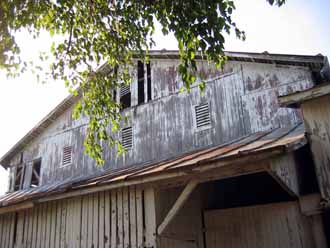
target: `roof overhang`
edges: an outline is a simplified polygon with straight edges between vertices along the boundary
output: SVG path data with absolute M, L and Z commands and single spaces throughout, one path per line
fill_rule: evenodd
M 303 91 L 296 92 L 291 94 L 280 96 L 278 98 L 280 106 L 286 107 L 297 108 L 304 102 L 308 101 L 324 96 L 330 95 L 330 82 L 329 82 L 321 84 Z
M 143 166 L 139 165 L 115 170 L 113 169 L 96 176 L 86 177 L 70 178 L 65 181 L 52 184 L 47 184 L 39 187 L 13 192 L 0 197 L 0 209 L 3 207 L 13 206 L 27 202 L 37 203 L 55 200 L 107 190 L 113 189 L 126 186 L 153 184 L 170 186 L 171 185 L 177 185 L 193 178 L 197 179 L 201 182 L 265 171 L 270 171 L 271 166 L 268 161 L 272 158 L 287 154 L 298 149 L 307 143 L 304 133 L 304 126 L 302 124 L 292 127 L 276 129 L 265 132 L 260 132 L 246 136 L 228 143 L 194 152 L 170 160 Z

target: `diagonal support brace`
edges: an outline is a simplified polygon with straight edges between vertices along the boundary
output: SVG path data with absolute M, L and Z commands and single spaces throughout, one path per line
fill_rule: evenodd
M 164 219 L 160 225 L 158 226 L 157 231 L 158 235 L 161 235 L 173 219 L 182 207 L 191 194 L 198 184 L 199 183 L 198 180 L 194 179 L 192 179 L 185 187 L 170 210 L 169 211 Z

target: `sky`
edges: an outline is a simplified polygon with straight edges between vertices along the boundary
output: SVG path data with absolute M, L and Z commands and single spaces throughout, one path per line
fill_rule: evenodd
M 330 57 L 330 13 L 330 0 L 316 0 L 310 1 L 290 0 L 281 8 L 269 6 L 265 0 L 235 0 L 236 8 L 233 18 L 239 28 L 246 32 L 247 38 L 244 42 L 236 39 L 234 35 L 226 36 L 225 49 L 229 51 L 256 52 L 262 52 L 313 55 L 322 54 Z M 33 75 L 27 73 L 15 79 L 7 79 L 2 71 L 0 72 L 0 157 L 3 155 L 47 114 L 68 94 L 63 83 L 50 81 L 45 84 L 37 83 Z M 17 38 L 22 50 L 22 55 L 27 58 L 35 58 L 40 50 L 47 51 L 51 43 L 51 38 L 44 34 L 39 40 L 34 40 L 25 33 L 21 33 Z M 177 49 L 177 44 L 172 34 L 163 38 L 159 31 L 155 33 L 156 49 L 166 49 L 170 50 Z M 8 176 L 6 171 L 0 166 L 0 195 L 5 193 L 7 189 Z

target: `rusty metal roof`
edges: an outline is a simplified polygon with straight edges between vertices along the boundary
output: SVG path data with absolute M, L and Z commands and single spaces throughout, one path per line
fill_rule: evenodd
M 156 175 L 163 175 L 171 172 L 182 171 L 187 172 L 195 170 L 216 161 L 227 161 L 233 165 L 240 162 L 242 158 L 258 154 L 262 154 L 271 151 L 278 151 L 279 154 L 298 149 L 307 143 L 304 133 L 304 127 L 302 123 L 292 127 L 272 129 L 271 131 L 255 133 L 224 144 L 208 148 L 158 163 L 142 166 L 136 166 L 103 172 L 102 174 L 92 177 L 84 177 L 70 178 L 64 181 L 58 183 L 45 185 L 39 187 L 13 192 L 0 197 L 0 207 L 2 207 L 32 200 L 37 200 L 47 196 L 55 196 L 64 193 L 93 188 L 98 186 L 114 184 L 120 182 L 129 182 L 133 180 L 150 177 Z
M 228 60 L 235 61 L 249 62 L 273 64 L 303 66 L 308 67 L 314 70 L 321 70 L 327 61 L 327 57 L 320 54 L 315 56 L 307 55 L 274 54 L 268 53 L 269 52 L 259 53 L 237 52 L 226 51 L 225 54 L 228 58 Z M 76 102 L 78 97 L 76 96 L 68 96 L 53 110 L 44 118 L 30 131 L 20 140 L 5 154 L 0 159 L 0 165 L 5 168 L 9 168 L 9 163 L 13 156 L 19 152 L 35 138 L 40 134 L 64 112 Z M 179 55 L 178 50 L 154 50 L 149 52 L 151 58 L 177 59 Z M 105 69 L 106 65 L 102 65 L 100 71 Z

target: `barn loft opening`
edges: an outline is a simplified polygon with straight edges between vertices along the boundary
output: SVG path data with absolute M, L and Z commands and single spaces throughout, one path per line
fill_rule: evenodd
M 146 64 L 147 68 L 147 99 L 149 102 L 152 98 L 151 93 L 152 92 L 151 87 L 151 69 L 150 62 Z
M 128 108 L 131 107 L 131 94 L 130 83 L 129 85 L 123 84 L 120 88 L 120 104 L 122 109 Z
M 144 66 L 143 62 L 139 61 L 138 62 L 137 70 L 138 84 L 138 104 L 143 104 L 145 101 L 145 91 L 144 86 L 145 82 L 144 77 Z
M 138 61 L 137 68 L 137 72 L 138 92 L 138 105 L 145 103 L 145 98 L 149 101 L 152 99 L 151 94 L 151 69 L 150 62 L 145 64 L 141 61 Z M 145 83 L 145 72 L 146 74 L 146 84 Z
M 222 209 L 238 207 L 249 206 L 278 202 L 291 201 L 295 199 L 288 192 L 284 190 L 276 180 L 272 176 L 265 172 L 258 173 L 231 178 L 205 183 L 205 187 L 209 190 L 207 196 L 205 209 Z
M 37 159 L 39 160 L 34 161 L 32 167 L 32 175 L 31 180 L 30 187 L 35 188 L 33 187 L 38 187 L 40 183 L 40 179 L 41 165 L 41 159 Z

